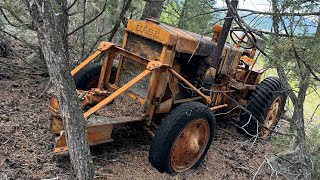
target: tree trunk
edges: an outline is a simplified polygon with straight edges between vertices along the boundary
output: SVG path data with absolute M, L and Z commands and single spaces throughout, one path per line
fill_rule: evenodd
M 320 16 L 318 16 L 318 23 L 316 33 L 315 35 L 318 39 L 320 36 Z
M 152 18 L 158 20 L 160 19 L 160 16 L 162 12 L 162 8 L 164 3 L 164 0 L 146 0 L 146 3 L 144 8 L 143 13 L 140 19 L 144 20 L 144 19 L 148 18 Z
M 74 82 L 70 73 L 69 64 L 68 66 L 69 60 L 66 34 L 67 34 L 68 21 L 66 5 L 66 0 L 40 0 L 28 1 L 26 0 L 31 15 L 33 19 L 33 23 L 35 24 L 39 40 L 49 71 L 50 77 L 54 85 L 56 94 L 58 98 L 60 106 L 62 117 L 64 121 L 64 127 L 66 132 L 67 142 L 69 149 L 70 159 L 74 169 L 74 171 L 78 179 L 92 179 L 94 174 L 93 163 L 90 155 L 90 151 L 86 137 L 86 129 L 85 120 L 80 108 L 75 86 Z

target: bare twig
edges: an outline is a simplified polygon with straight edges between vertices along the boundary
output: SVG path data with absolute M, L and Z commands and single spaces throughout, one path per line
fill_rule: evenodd
M 269 159 L 265 157 L 267 163 L 271 169 L 273 174 L 275 171 L 277 176 L 278 172 L 280 174 L 286 178 L 287 179 L 289 179 L 285 174 L 276 170 L 272 165 Z
M 17 25 L 11 22 L 7 16 L 4 12 L 2 8 L 0 6 L 0 11 L 4 18 L 8 23 L 9 24 L 14 27 L 20 27 L 25 25 Z
M 50 78 L 45 88 L 37 97 L 37 99 L 41 98 L 48 90 L 50 88 L 51 80 Z
M 239 8 L 238 11 L 242 11 L 249 12 L 252 14 L 266 15 L 275 16 L 273 15 L 282 16 L 309 16 L 316 15 L 314 16 L 320 15 L 320 12 L 293 12 L 294 13 L 290 12 L 275 13 L 273 12 L 258 11 L 254 10 L 246 9 Z
M 84 23 L 80 26 L 68 33 L 67 36 L 70 36 L 71 35 L 80 29 L 81 29 L 85 26 L 93 22 L 94 21 L 103 14 L 105 10 L 107 5 L 107 1 L 105 1 L 105 3 L 102 9 L 96 16 Z
M 5 9 L 6 11 L 10 13 L 11 16 L 15 18 L 15 20 L 16 20 L 22 25 L 17 25 L 20 26 L 25 26 L 31 30 L 35 31 L 35 27 L 31 24 L 28 24 L 23 21 L 20 17 L 21 16 L 19 16 L 12 10 L 10 6 L 0 6 L 1 9 Z M 5 15 L 4 13 L 3 15 Z
M 28 62 L 27 61 L 25 58 L 21 57 L 18 53 L 14 52 L 13 52 L 16 57 L 18 57 L 18 59 L 19 59 L 29 66 L 39 70 L 46 73 L 47 71 L 46 70 L 39 67 L 33 65 Z M 30 60 L 32 58 L 31 56 Z
M 320 104 L 318 104 L 315 109 L 311 117 L 306 125 L 306 128 L 309 126 L 312 121 L 314 116 L 316 113 L 316 112 L 320 106 Z
M 75 5 L 78 0 L 74 0 L 67 8 L 67 10 L 69 10 Z
M 215 9 L 215 10 L 208 12 L 198 14 L 183 20 L 184 21 L 179 22 L 182 23 L 184 23 L 197 17 L 202 16 L 209 14 L 211 14 L 217 12 L 225 11 L 228 9 Z
M 81 59 L 84 59 L 85 43 L 85 26 L 83 26 L 82 29 L 82 42 L 81 55 Z M 83 0 L 83 13 L 82 20 L 82 24 L 85 24 L 86 16 L 86 0 Z
M 132 1 L 133 0 L 127 0 L 123 7 L 121 12 L 112 30 L 111 29 L 111 33 L 108 39 L 109 41 L 113 41 L 112 40 L 119 28 L 122 20 L 124 16 Z
M 13 34 L 10 33 L 6 31 L 1 28 L 0 27 L 0 31 L 10 36 L 11 37 L 12 37 L 17 40 L 22 42 L 22 40 Z
M 106 36 L 111 33 L 112 30 L 104 34 L 99 35 L 96 39 L 95 43 L 93 43 L 90 49 L 85 57 L 86 57 L 90 54 L 88 53 L 91 53 L 98 43 L 102 37 Z
M 266 162 L 266 158 L 260 165 L 258 169 L 255 173 L 253 177 L 253 180 L 255 180 L 261 168 L 265 163 Z

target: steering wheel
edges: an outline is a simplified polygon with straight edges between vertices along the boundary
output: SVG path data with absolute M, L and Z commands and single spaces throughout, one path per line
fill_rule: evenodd
M 241 47 L 245 49 L 250 49 L 254 47 L 257 41 L 253 33 L 249 32 L 247 32 L 247 34 L 241 29 L 238 27 L 237 27 L 230 30 L 230 37 L 232 41 L 236 44 L 240 44 L 240 48 Z

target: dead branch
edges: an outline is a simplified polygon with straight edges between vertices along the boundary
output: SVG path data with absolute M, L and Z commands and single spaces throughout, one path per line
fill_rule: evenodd
M 314 16 L 320 15 L 320 12 L 316 12 L 298 13 L 285 12 L 281 13 L 277 13 L 278 16 L 309 16 L 316 15 Z M 238 11 L 250 12 L 250 13 L 242 17 L 245 17 L 253 15 L 268 15 L 272 16 L 276 14 L 275 13 L 262 11 L 258 11 L 247 9 L 243 9 L 239 8 Z M 210 14 L 217 12 L 227 11 L 229 9 L 225 8 L 218 8 L 211 11 L 204 13 L 199 14 L 191 17 L 183 21 L 184 22 L 190 20 L 199 16 Z M 178 13 L 177 11 L 176 13 Z
M 311 117 L 306 125 L 306 128 L 309 126 L 312 121 L 314 116 L 316 113 L 316 112 L 320 106 L 320 104 L 318 104 L 315 109 Z
M 12 7 L 0 5 L 1 10 L 4 11 L 1 9 L 4 9 L 9 12 L 11 16 L 15 18 L 15 20 L 16 20 L 22 25 L 17 25 L 19 26 L 17 27 L 24 26 L 31 30 L 35 31 L 35 27 L 31 24 L 26 23 L 10 8 Z M 11 26 L 13 24 L 9 23 L 9 20 L 8 22 Z M 5 15 L 3 12 L 2 14 L 5 16 Z M 14 27 L 16 27 L 15 25 Z M 6 19 L 7 21 L 7 18 Z
M 0 58 L 0 63 L 5 64 L 3 65 L 11 66 L 21 69 L 35 69 L 32 67 L 25 67 L 10 63 L 2 61 L 2 58 Z
M 282 175 L 287 179 L 289 179 L 285 174 L 281 172 L 276 170 L 272 165 L 270 161 L 266 156 L 265 158 L 268 165 L 272 171 L 272 174 L 275 172 L 277 176 L 278 173 Z
M 0 6 L 0 11 L 4 18 L 7 22 L 9 24 L 14 27 L 20 27 L 25 25 L 17 25 L 11 22 L 1 7 Z
M 40 95 L 37 96 L 37 99 L 41 98 L 49 89 L 51 84 L 51 80 L 50 78 L 45 88 L 40 94 Z
M 87 55 L 86 54 L 86 58 L 94 49 L 102 37 L 106 36 L 111 33 L 112 30 L 104 34 L 100 34 L 96 39 L 95 44 L 94 42 L 90 49 Z
M 131 0 L 127 0 L 123 7 L 121 12 L 117 20 L 115 25 L 111 31 L 111 33 L 108 39 L 109 41 L 113 41 L 112 40 L 119 28 L 122 20 L 131 3 L 133 1 Z
M 94 17 L 83 24 L 67 34 L 67 36 L 70 36 L 71 35 L 80 29 L 81 29 L 85 26 L 93 22 L 94 21 L 103 14 L 105 10 L 107 5 L 107 1 L 105 1 L 104 5 L 101 11 Z
M 25 68 L 19 68 L 19 66 L 12 64 L 8 63 L 0 62 L 1 65 L 2 63 L 2 68 L 8 69 L 8 70 L 12 71 L 19 72 L 30 75 L 43 75 L 47 73 L 43 72 L 31 72 L 23 70 Z
M 84 59 L 85 43 L 85 26 L 83 26 L 82 29 L 82 40 L 81 38 L 82 43 L 80 44 L 82 44 L 81 51 L 81 59 Z M 83 0 L 83 10 L 82 23 L 85 24 L 86 16 L 86 0 Z
M 67 8 L 68 11 L 75 5 L 78 0 L 74 0 Z
M 22 40 L 16 36 L 6 31 L 1 28 L 0 27 L 0 31 L 10 36 L 11 37 L 12 37 L 17 40 L 22 42 Z
M 1 28 L 0 27 L 0 31 L 17 40 L 23 43 L 29 47 L 31 49 L 35 51 L 39 49 L 39 46 L 28 43 L 26 40 L 22 39 L 11 33 Z
M 297 135 L 293 133 L 285 133 L 273 130 L 273 129 L 268 128 L 265 126 L 261 125 L 262 127 L 267 129 L 267 130 L 276 134 L 283 135 L 287 136 L 296 137 Z
M 214 10 L 209 12 L 203 13 L 198 14 L 183 20 L 181 23 L 185 23 L 185 22 L 200 16 L 205 16 L 203 15 L 211 14 L 217 12 L 225 11 L 228 9 L 216 9 Z
M 304 13 L 300 12 L 285 12 L 279 13 L 269 12 L 259 11 L 247 9 L 243 9 L 239 8 L 238 11 L 242 11 L 249 12 L 252 14 L 266 15 L 275 16 L 273 15 L 282 16 L 310 16 L 314 15 L 316 16 L 320 15 L 320 12 L 302 12 Z
M 14 52 L 13 52 L 16 58 L 17 56 L 18 58 L 19 59 L 29 66 L 39 70 L 45 73 L 48 72 L 46 70 L 39 67 L 33 65 L 28 62 L 27 61 L 25 58 L 21 57 L 18 53 Z
M 265 164 L 266 160 L 266 158 L 260 165 L 254 175 L 252 179 L 255 180 L 262 166 Z

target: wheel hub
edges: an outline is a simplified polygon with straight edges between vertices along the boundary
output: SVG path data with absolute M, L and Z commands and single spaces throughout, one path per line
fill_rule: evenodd
M 191 122 L 184 128 L 176 139 L 172 147 L 170 155 L 170 159 L 171 167 L 177 172 L 181 172 L 190 168 L 198 161 L 206 148 L 209 141 L 210 132 L 210 128 L 207 120 L 203 119 L 198 119 Z
M 260 133 L 261 138 L 266 139 L 270 133 L 271 131 L 269 130 L 274 128 L 274 127 L 277 123 L 280 117 L 281 106 L 282 102 L 281 96 L 278 96 L 273 102 L 267 112 L 265 117 L 262 129 Z

